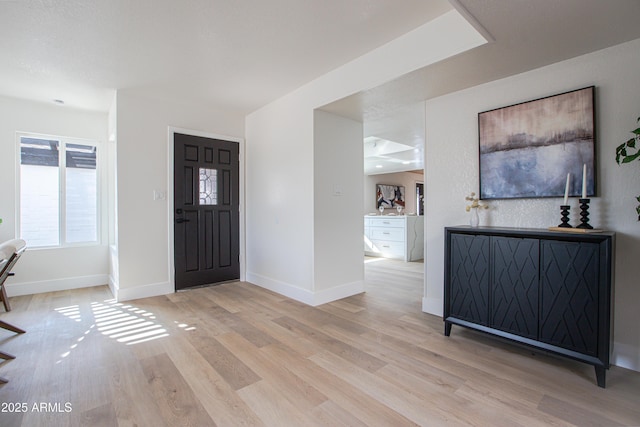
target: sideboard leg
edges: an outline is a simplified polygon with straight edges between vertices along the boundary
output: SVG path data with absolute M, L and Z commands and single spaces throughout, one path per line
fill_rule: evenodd
M 598 386 L 604 388 L 606 387 L 606 369 L 602 366 L 595 366 L 595 370 L 597 381 Z
M 452 325 L 450 322 L 445 321 L 444 334 L 446 336 L 450 336 L 451 329 Z

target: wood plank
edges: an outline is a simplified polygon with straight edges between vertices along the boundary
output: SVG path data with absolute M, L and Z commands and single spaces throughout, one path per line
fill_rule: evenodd
M 348 360 L 361 366 L 368 371 L 373 372 L 379 369 L 387 363 L 357 348 L 333 338 L 315 329 L 310 328 L 303 324 L 291 318 L 285 317 L 273 320 L 274 322 L 306 337 L 313 342 L 344 359 Z
M 344 427 L 370 427 L 358 419 L 350 412 L 341 407 L 331 400 L 327 400 L 312 411 L 315 418 L 319 420 L 323 426 Z
M 215 337 L 207 336 L 207 333 L 201 329 L 197 329 L 188 335 L 188 339 L 194 349 L 200 353 L 203 357 L 235 391 L 261 380 L 260 376 L 255 373 L 231 352 L 224 347 Z
M 287 347 L 280 344 L 274 344 L 259 350 L 268 353 L 272 357 L 279 360 L 292 372 L 315 387 L 337 405 L 357 418 L 361 422 L 373 426 L 387 426 L 391 427 L 402 426 L 415 426 L 415 423 L 373 398 L 363 390 L 344 380 L 339 374 L 328 371 L 319 366 L 308 358 L 301 359 Z
M 312 413 L 305 414 L 288 400 L 284 398 L 274 389 L 272 385 L 265 381 L 261 381 L 238 391 L 239 395 L 246 403 L 260 418 L 266 425 L 275 426 L 287 425 L 294 426 L 321 426 L 319 421 L 312 418 Z
M 118 427 L 118 422 L 115 410 L 110 403 L 86 411 L 82 411 L 81 418 L 79 425 L 84 426 Z
M 281 365 L 278 360 L 273 360 L 265 353 L 260 353 L 258 348 L 254 346 L 240 335 L 233 333 L 218 337 L 218 338 L 227 349 L 235 354 L 245 363 L 276 390 L 278 394 L 290 401 L 295 407 L 300 409 L 304 412 L 311 411 L 316 407 L 328 399 L 321 393 L 311 385 L 294 374 Z
M 163 341 L 167 353 L 193 391 L 211 418 L 219 426 L 253 426 L 260 427 L 264 425 L 258 417 L 247 405 L 227 382 L 211 365 L 206 358 L 193 348 L 185 335 L 181 334 L 173 337 L 171 341 Z M 185 331 L 186 335 L 193 331 Z
M 117 417 L 118 425 L 129 426 L 141 425 L 170 426 L 163 418 L 152 390 L 148 385 L 148 380 L 138 360 L 128 354 L 116 350 L 111 355 L 109 389 L 111 393 L 113 407 Z M 141 388 L 141 384 L 146 385 Z
M 599 413 L 581 407 L 577 407 L 568 403 L 552 397 L 545 396 L 540 403 L 539 407 L 540 411 L 554 416 L 558 418 L 574 424 L 586 427 L 611 426 L 611 427 L 624 425 L 616 422 Z
M 416 349 L 416 353 L 407 352 L 404 347 L 387 346 L 374 339 L 369 338 L 365 336 L 357 336 L 344 331 L 339 330 L 334 326 L 323 326 L 323 331 L 363 350 L 385 361 L 391 365 L 400 366 L 404 369 L 408 369 L 412 374 L 429 382 L 432 386 L 437 387 L 439 392 L 453 392 L 466 381 L 459 375 L 454 375 L 451 371 L 438 368 L 431 363 L 428 353 Z M 389 365 L 385 365 L 381 370 L 386 369 Z
M 200 426 L 215 426 L 214 422 L 207 413 L 171 360 L 167 355 L 159 355 L 141 360 L 140 363 L 145 374 L 148 384 L 155 399 L 158 403 L 159 412 L 168 425 L 174 426 L 181 424 Z
M 465 420 L 456 413 L 447 413 L 436 407 L 431 407 L 430 402 L 422 400 L 414 394 L 403 393 L 398 387 L 370 372 L 355 365 L 347 363 L 330 352 L 320 352 L 309 359 L 327 371 L 341 378 L 356 388 L 363 391 L 375 400 L 380 402 L 418 425 L 447 425 L 452 423 L 465 424 Z

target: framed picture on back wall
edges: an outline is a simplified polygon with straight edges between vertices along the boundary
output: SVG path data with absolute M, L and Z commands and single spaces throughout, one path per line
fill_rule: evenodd
M 484 112 L 478 114 L 478 122 L 480 154 L 480 199 L 490 199 L 560 197 L 564 195 L 567 173 L 571 174 L 570 196 L 581 196 L 583 165 L 587 167 L 587 196 L 594 196 L 596 192 L 595 167 L 595 121 L 594 110 L 595 86 L 585 88 Z
M 381 206 L 386 209 L 391 208 L 395 209 L 398 206 L 405 207 L 405 186 L 378 184 L 376 186 L 376 207 L 378 210 Z

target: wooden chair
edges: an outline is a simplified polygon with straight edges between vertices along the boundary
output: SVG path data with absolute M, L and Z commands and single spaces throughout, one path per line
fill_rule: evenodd
M 26 242 L 21 239 L 14 239 L 0 244 L 0 262 L 5 263 L 0 270 L 0 298 L 3 302 L 6 311 L 10 311 L 11 309 L 4 285 L 8 277 L 12 275 L 11 270 L 26 249 Z
M 12 310 L 5 289 L 5 281 L 12 275 L 11 270 L 18 260 L 26 248 L 26 244 L 24 240 L 18 239 L 14 239 L 0 245 L 0 300 L 1 298 L 6 311 Z M 0 320 L 0 328 L 6 329 L 19 334 L 25 333 L 25 330 Z M 6 352 L 0 351 L 0 359 L 6 360 L 13 359 L 16 357 Z M 0 377 L 0 384 L 9 382 L 6 378 Z

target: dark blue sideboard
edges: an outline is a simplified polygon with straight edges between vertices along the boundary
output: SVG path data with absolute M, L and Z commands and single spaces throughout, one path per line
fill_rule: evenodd
M 605 387 L 611 344 L 613 253 L 615 232 L 570 233 L 535 229 L 482 227 L 474 228 L 461 226 L 445 228 L 444 334 L 449 337 L 453 324 L 481 331 L 590 364 L 594 366 L 598 385 Z

